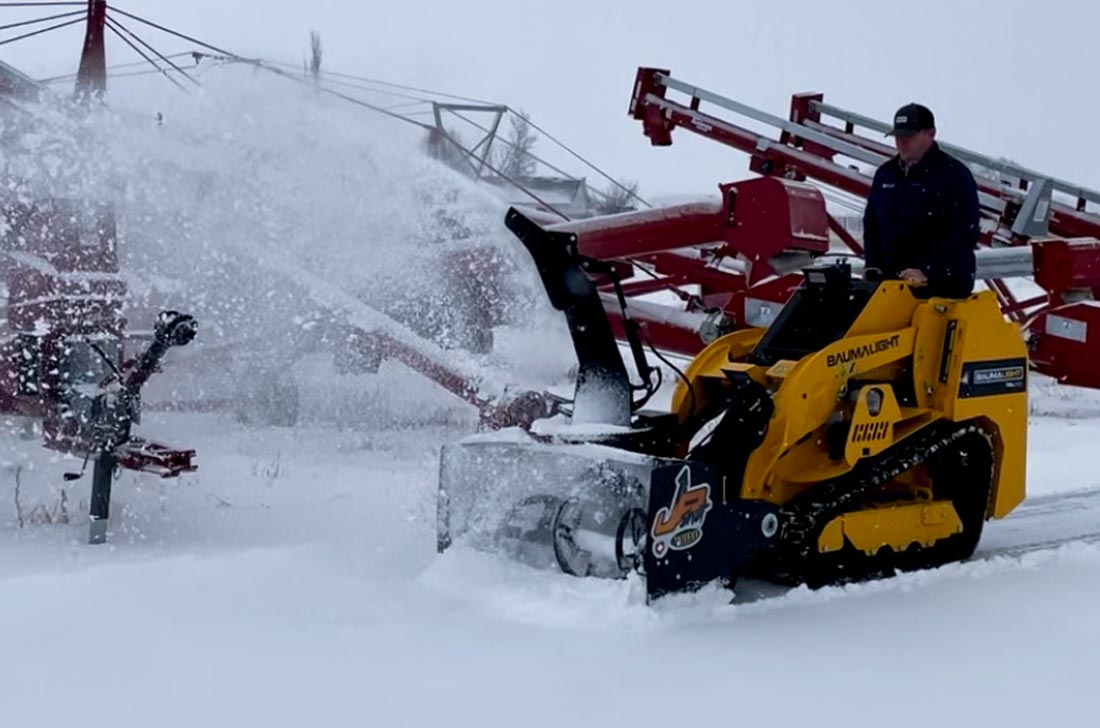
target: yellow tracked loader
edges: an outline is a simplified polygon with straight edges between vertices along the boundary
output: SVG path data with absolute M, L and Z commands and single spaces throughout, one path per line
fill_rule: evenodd
M 441 552 L 457 541 L 503 552 L 528 563 L 581 576 L 622 577 L 635 570 L 644 574 L 649 597 L 696 589 L 715 580 L 731 586 L 742 576 L 817 587 L 965 559 L 974 552 L 985 520 L 1006 516 L 1024 498 L 1027 416 L 1027 348 L 1017 328 L 1004 320 L 993 294 L 983 291 L 963 300 L 923 298 L 902 281 L 857 281 L 843 264 L 808 268 L 803 283 L 767 330 L 741 330 L 714 341 L 683 369 L 669 412 L 646 412 L 631 382 L 592 277 L 608 271 L 579 256 L 571 234 L 544 230 L 513 208 L 505 221 L 533 256 L 552 304 L 566 314 L 580 366 L 570 422 L 532 429 L 479 434 L 444 448 L 440 467 L 438 539 Z M 651 378 L 638 328 L 628 325 L 636 367 L 648 384 Z

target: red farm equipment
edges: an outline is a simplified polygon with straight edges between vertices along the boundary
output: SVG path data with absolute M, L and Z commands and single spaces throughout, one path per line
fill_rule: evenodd
M 639 68 L 628 110 L 654 146 L 669 146 L 678 127 L 748 154 L 754 179 L 720 185 L 716 200 L 557 224 L 550 229 L 573 234 L 580 255 L 592 259 L 611 321 L 622 339 L 624 309 L 655 347 L 690 357 L 721 333 L 747 327 L 766 326 L 801 279 L 800 266 L 810 258 L 831 253 L 851 256 L 858 267 L 862 248 L 857 237 L 827 209 L 825 192 L 866 200 L 874 169 L 895 154 L 893 148 L 860 131 L 884 134 L 889 124 L 824 103 L 822 94 L 793 95 L 788 119 L 784 119 L 673 78 L 666 69 Z M 1006 316 L 1025 327 L 1035 369 L 1067 384 L 1100 387 L 1100 375 L 1090 363 L 1100 350 L 1100 217 L 1086 207 L 1100 202 L 1099 192 L 943 142 L 940 146 L 970 165 L 978 181 L 982 220 L 982 245 L 978 252 L 978 277 L 997 295 Z M 745 122 L 773 127 L 774 137 L 749 129 Z M 1013 289 L 1031 287 L 1031 295 L 1019 296 Z M 680 299 L 680 305 L 668 305 L 668 293 Z M 651 294 L 666 292 L 660 303 Z

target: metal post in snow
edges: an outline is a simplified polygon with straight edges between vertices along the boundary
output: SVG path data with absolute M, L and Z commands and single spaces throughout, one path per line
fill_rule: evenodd
M 96 456 L 93 473 L 90 506 L 89 544 L 101 544 L 106 543 L 107 539 L 112 482 L 117 463 L 117 456 L 113 450 L 105 448 Z

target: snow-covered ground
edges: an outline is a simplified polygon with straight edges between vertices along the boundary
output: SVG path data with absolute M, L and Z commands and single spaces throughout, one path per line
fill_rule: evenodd
M 102 548 L 82 545 L 87 481 L 64 485 L 59 474 L 74 467 L 7 435 L 0 443 L 4 487 L 0 500 L 0 621 L 4 633 L 0 680 L 6 725 L 184 726 L 295 725 L 597 725 L 684 720 L 844 725 L 1086 725 L 1094 720 L 1091 679 L 1100 662 L 1100 547 L 1079 542 L 841 589 L 799 590 L 773 600 L 734 607 L 718 590 L 646 606 L 638 582 L 580 581 L 460 549 L 437 556 L 434 549 L 435 460 L 441 444 L 464 433 L 462 424 L 341 427 L 323 422 L 291 429 L 245 427 L 228 415 L 147 414 L 142 430 L 199 449 L 201 470 L 171 482 L 127 474 L 116 482 L 113 543 Z M 1096 414 L 1071 419 L 1048 413 L 1033 417 L 1029 477 L 1036 495 L 1100 487 L 1100 464 L 1089 451 L 1100 431 Z M 55 515 L 62 485 L 68 493 L 69 524 L 32 523 L 28 514 L 40 504 Z M 12 483 L 18 467 L 24 527 L 18 527 Z M 985 545 L 1011 530 L 1011 520 L 989 525 Z M 427 395 L 422 407 L 451 407 L 446 395 Z M 1037 410 L 1062 400 L 1041 386 Z

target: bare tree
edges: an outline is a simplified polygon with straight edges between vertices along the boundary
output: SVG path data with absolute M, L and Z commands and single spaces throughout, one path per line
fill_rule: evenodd
M 636 181 L 620 180 L 618 185 L 611 185 L 599 196 L 595 204 L 596 210 L 601 214 L 613 214 L 635 209 L 639 185 Z
M 498 165 L 501 172 L 509 178 L 516 179 L 528 178 L 534 176 L 537 168 L 537 162 L 531 153 L 538 139 L 529 122 L 529 115 L 521 110 L 513 111 L 509 119 L 510 128 L 507 138 L 508 144 Z
M 314 83 L 319 85 L 322 60 L 322 44 L 320 34 L 316 31 L 310 31 L 310 54 L 306 62 L 306 70 L 308 75 L 313 79 Z
M 442 130 L 432 129 L 424 143 L 424 148 L 428 155 L 442 162 L 455 169 L 465 172 L 471 171 L 471 160 L 465 149 L 465 143 L 453 127 Z

